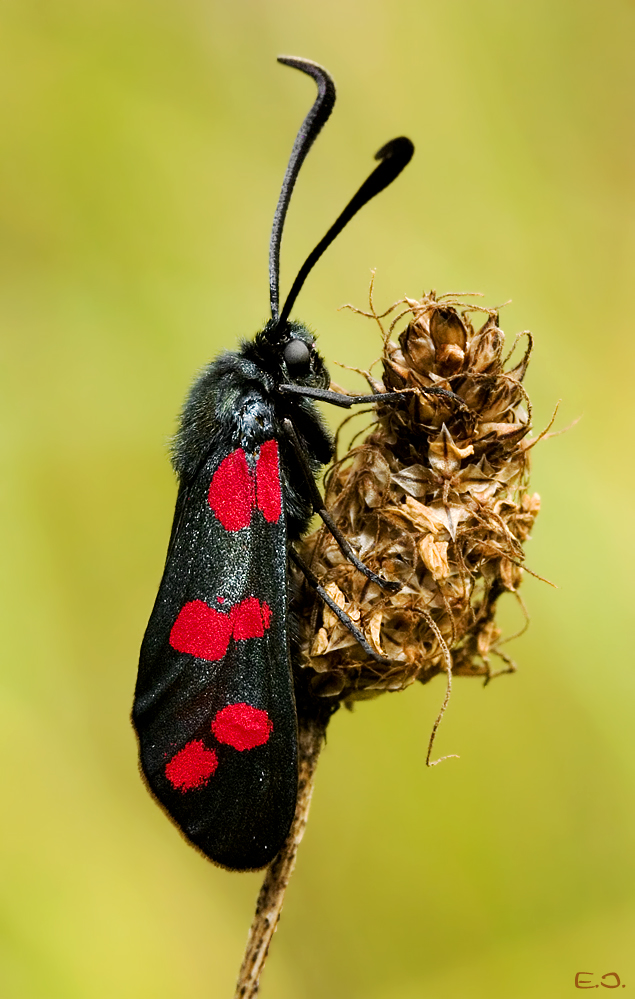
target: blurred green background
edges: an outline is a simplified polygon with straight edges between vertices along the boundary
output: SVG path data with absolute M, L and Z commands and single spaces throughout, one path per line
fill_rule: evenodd
M 329 67 L 340 88 L 336 112 L 305 165 L 292 206 L 283 252 L 283 286 L 372 166 L 373 152 L 393 135 L 409 134 L 418 152 L 402 178 L 359 216 L 319 265 L 302 294 L 296 313 L 317 329 L 326 359 L 366 366 L 379 351 L 373 325 L 336 307 L 366 301 L 370 267 L 377 267 L 377 304 L 430 289 L 483 291 L 490 305 L 514 298 L 501 317 L 508 334 L 531 327 L 538 341 L 528 379 L 539 429 L 561 397 L 560 427 L 582 414 L 576 429 L 535 449 L 533 485 L 544 498 L 527 562 L 560 588 L 525 579 L 532 628 L 510 648 L 522 669 L 484 689 L 478 681 L 458 680 L 436 749 L 462 755 L 431 770 L 424 769 L 428 733 L 442 696 L 443 680 L 336 715 L 319 770 L 312 816 L 262 986 L 262 999 L 557 999 L 573 994 L 576 971 L 616 972 L 634 988 L 635 671 L 632 664 L 633 278 L 635 271 L 635 4 L 621 0 L 418 0 L 3 0 L 0 4 L 0 133 L 3 608 L 0 996 L 4 999 L 222 999 L 231 995 L 261 876 L 220 872 L 189 849 L 143 789 L 128 719 L 140 642 L 162 569 L 175 492 L 165 446 L 193 373 L 220 349 L 253 332 L 267 316 L 267 250 L 271 218 L 294 133 L 314 96 L 313 82 L 274 62 L 280 52 L 310 57 Z M 336 379 L 352 388 L 360 381 L 334 369 Z

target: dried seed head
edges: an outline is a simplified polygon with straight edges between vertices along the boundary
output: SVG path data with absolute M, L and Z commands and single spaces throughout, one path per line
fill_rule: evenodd
M 530 404 L 522 383 L 533 343 L 530 334 L 522 361 L 505 371 L 504 340 L 496 311 L 461 304 L 454 295 L 437 299 L 433 292 L 419 300 L 405 299 L 410 320 L 395 342 L 384 331 L 383 384 L 368 379 L 374 391 L 404 390 L 403 401 L 378 405 L 375 425 L 364 441 L 330 469 L 325 479 L 327 507 L 357 554 L 375 572 L 402 585 L 398 593 L 389 595 L 358 572 L 343 555 L 330 533 L 323 528 L 304 540 L 301 551 L 337 605 L 353 619 L 373 649 L 390 662 L 381 666 L 363 650 L 343 623 L 300 581 L 296 608 L 300 622 L 300 660 L 315 694 L 346 702 L 404 688 L 416 680 L 425 683 L 448 666 L 451 649 L 453 675 L 492 677 L 491 655 L 500 656 L 506 673 L 514 664 L 500 649 L 501 633 L 494 621 L 496 603 L 502 592 L 516 593 L 522 578 L 523 548 L 539 509 L 539 496 L 528 494 Z M 469 317 L 474 312 L 485 313 L 485 321 L 475 329 Z M 370 315 L 380 323 L 371 303 Z

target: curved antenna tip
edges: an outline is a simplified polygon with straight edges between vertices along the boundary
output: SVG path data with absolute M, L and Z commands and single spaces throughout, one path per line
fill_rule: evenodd
M 308 59 L 301 57 L 286 55 L 280 55 L 276 58 L 278 62 L 285 65 L 289 65 L 294 67 L 299 66 L 305 66 L 316 67 L 326 73 L 326 70 L 319 64 L 313 60 Z
M 305 118 L 298 132 L 287 167 L 273 221 L 270 243 L 269 262 L 270 303 L 272 320 L 279 319 L 279 264 L 281 236 L 290 199 L 301 166 L 308 152 L 329 116 L 335 103 L 336 93 L 334 82 L 327 71 L 316 62 L 299 57 L 282 55 L 276 60 L 282 64 L 300 70 L 313 78 L 318 88 L 318 93 L 314 103 Z

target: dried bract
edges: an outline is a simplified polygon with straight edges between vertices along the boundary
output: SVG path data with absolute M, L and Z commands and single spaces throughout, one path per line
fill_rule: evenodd
M 499 647 L 501 634 L 495 623 L 496 602 L 503 592 L 516 592 L 522 579 L 523 547 L 539 509 L 539 495 L 528 493 L 530 405 L 522 382 L 531 353 L 531 335 L 521 360 L 507 369 L 503 353 L 505 339 L 495 311 L 461 304 L 454 295 L 437 299 L 433 292 L 420 300 L 404 300 L 410 320 L 395 342 L 389 337 L 399 318 L 384 337 L 382 384 L 367 376 L 373 391 L 404 391 L 403 401 L 378 404 L 375 424 L 365 440 L 331 468 L 325 480 L 326 505 L 357 554 L 374 571 L 403 585 L 397 594 L 388 594 L 369 581 L 347 561 L 329 532 L 322 528 L 303 541 L 302 556 L 324 583 L 331 598 L 358 624 L 372 648 L 390 661 L 385 667 L 368 656 L 336 615 L 299 582 L 300 660 L 310 674 L 313 693 L 346 701 L 375 696 L 382 691 L 402 689 L 416 680 L 425 683 L 448 666 L 448 649 L 452 654 L 452 675 L 492 677 L 491 655 L 499 656 L 507 673 L 514 665 Z M 485 321 L 475 327 L 469 315 L 485 313 Z

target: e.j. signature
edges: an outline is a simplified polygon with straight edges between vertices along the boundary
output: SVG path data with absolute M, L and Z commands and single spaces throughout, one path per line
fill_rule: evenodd
M 581 971 L 576 973 L 575 978 L 575 988 L 597 988 L 601 986 L 607 988 L 627 987 L 621 981 L 617 972 L 611 972 L 603 974 L 599 982 L 593 982 L 595 976 L 593 972 L 587 972 Z

